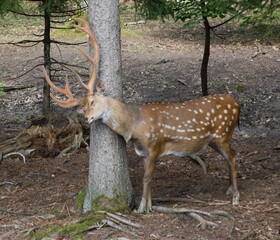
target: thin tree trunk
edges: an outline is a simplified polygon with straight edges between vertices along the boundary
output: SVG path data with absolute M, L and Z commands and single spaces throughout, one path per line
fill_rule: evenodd
M 128 172 L 126 148 L 124 140 L 100 121 L 96 121 L 91 125 L 90 138 L 90 152 L 88 186 L 86 197 L 84 203 L 84 211 L 90 210 L 92 202 L 96 197 L 103 195 L 112 198 L 118 196 L 124 196 L 129 206 L 132 202 L 132 188 Z M 100 65 L 99 78 L 104 82 L 108 95 L 117 99 L 122 99 L 121 59 L 120 32 L 120 24 L 118 4 L 118 0 L 89 0 L 89 19 L 91 27 L 94 32 L 100 47 Z
M 50 52 L 50 27 L 50 16 L 48 12 L 46 10 L 44 13 L 45 28 L 44 37 L 44 65 L 47 71 L 49 76 L 51 76 L 51 70 L 50 72 L 51 67 Z M 42 114 L 46 116 L 50 114 L 50 87 L 46 81 L 45 79 L 43 89 L 43 101 Z
M 207 17 L 203 17 L 203 21 L 205 29 L 205 36 L 204 51 L 202 63 L 201 68 L 201 79 L 202 95 L 204 96 L 208 95 L 208 65 L 210 53 L 210 33 L 211 27 L 209 24 Z

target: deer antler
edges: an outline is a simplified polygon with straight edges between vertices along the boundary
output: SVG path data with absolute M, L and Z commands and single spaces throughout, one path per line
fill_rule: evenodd
M 92 44 L 94 52 L 94 57 L 91 57 L 81 49 L 79 49 L 82 55 L 86 57 L 88 61 L 90 61 L 93 65 L 93 69 L 86 88 L 88 88 L 87 89 L 89 93 L 93 93 L 93 90 L 96 84 L 96 80 L 98 72 L 100 55 L 99 52 L 99 47 L 97 41 L 97 40 L 94 35 L 94 34 L 90 28 L 88 22 L 83 19 L 79 18 L 76 18 L 75 21 L 80 22 L 84 26 L 74 25 L 75 28 L 80 30 L 88 34 Z M 84 83 L 83 86 L 85 87 Z
M 64 89 L 57 87 L 50 79 L 45 68 L 43 67 L 42 66 L 42 70 L 46 80 L 52 89 L 62 94 L 66 95 L 68 99 L 66 100 L 62 100 L 57 98 L 51 94 L 50 95 L 53 100 L 60 106 L 64 108 L 69 108 L 83 104 L 82 103 L 82 99 L 76 99 L 74 98 L 69 86 L 69 81 L 67 77 L 65 79 L 66 84 Z
M 88 22 L 80 18 L 76 18 L 75 21 L 79 22 L 84 26 L 74 25 L 75 28 L 80 30 L 88 34 L 92 44 L 94 51 L 94 57 L 91 57 L 86 53 L 83 50 L 79 49 L 82 55 L 86 57 L 88 61 L 90 61 L 93 66 L 92 72 L 90 76 L 89 80 L 87 84 L 83 83 L 82 79 L 80 77 L 77 72 L 70 68 L 69 68 L 76 77 L 79 82 L 83 88 L 84 87 L 87 90 L 89 94 L 93 94 L 96 83 L 97 73 L 98 75 L 99 60 L 100 56 L 99 55 L 99 47 L 96 39 L 93 32 L 92 31 L 89 26 Z M 67 77 L 65 81 L 66 81 L 65 87 L 64 89 L 57 87 L 50 79 L 44 67 L 43 68 L 43 73 L 45 77 L 46 80 L 52 89 L 62 94 L 66 95 L 68 99 L 66 100 L 62 100 L 55 97 L 51 94 L 51 98 L 60 106 L 64 108 L 70 108 L 79 105 L 81 105 L 83 100 L 81 99 L 75 99 L 73 96 L 69 87 L 69 81 Z

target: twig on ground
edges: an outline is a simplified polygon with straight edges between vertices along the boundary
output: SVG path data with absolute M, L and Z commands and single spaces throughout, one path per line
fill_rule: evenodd
M 22 153 L 18 152 L 12 152 L 10 153 L 9 153 L 5 155 L 4 155 L 2 160 L 10 156 L 15 155 L 20 155 L 23 159 L 24 164 L 26 164 L 26 159 L 24 155 Z
M 102 220 L 102 223 L 104 223 L 109 226 L 116 229 L 121 231 L 127 233 L 136 237 L 139 237 L 139 235 L 132 231 L 128 229 L 123 226 L 117 224 L 109 220 Z
M 186 86 L 188 86 L 188 84 L 182 80 L 178 79 L 180 80 L 176 80 Z
M 116 215 L 112 213 L 106 212 L 101 212 L 104 213 L 108 216 L 122 223 L 132 227 L 135 228 L 139 228 L 137 229 L 144 228 L 144 226 L 140 225 L 141 224 L 135 223 L 133 222 L 128 219 L 125 218 L 121 216 Z
M 267 157 L 262 157 L 254 160 L 251 162 L 255 162 L 264 161 L 270 159 L 270 156 L 265 156 Z

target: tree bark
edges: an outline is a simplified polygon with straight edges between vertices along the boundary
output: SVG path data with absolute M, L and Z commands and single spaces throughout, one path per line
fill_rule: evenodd
M 50 46 L 51 42 L 50 35 L 50 15 L 45 9 L 44 16 L 45 26 L 44 31 L 45 29 L 44 36 L 44 65 L 49 76 L 51 77 L 51 69 L 50 50 Z M 42 112 L 44 116 L 46 116 L 50 114 L 50 87 L 45 79 L 43 89 L 43 101 Z
M 208 95 L 208 72 L 207 72 L 210 53 L 210 33 L 211 27 L 209 24 L 207 17 L 203 17 L 203 21 L 205 29 L 205 36 L 204 51 L 202 63 L 201 68 L 201 81 L 202 95 L 204 96 Z
M 132 202 L 132 188 L 128 172 L 126 148 L 124 140 L 100 121 L 97 121 L 91 124 L 90 137 L 90 156 L 89 165 L 88 188 L 84 203 L 84 211 L 90 210 L 92 202 L 96 197 L 103 195 L 112 198 L 118 196 L 124 196 L 129 206 Z M 104 82 L 108 95 L 117 99 L 122 99 L 121 59 L 120 30 L 120 22 L 119 15 L 118 0 L 89 0 L 89 19 L 90 25 L 94 32 L 100 47 L 100 61 L 99 78 Z

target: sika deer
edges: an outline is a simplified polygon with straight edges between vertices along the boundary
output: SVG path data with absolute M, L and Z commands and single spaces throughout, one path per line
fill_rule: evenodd
M 233 196 L 232 201 L 233 205 L 239 205 L 239 193 L 237 187 L 237 180 L 235 152 L 231 147 L 231 138 L 239 117 L 239 105 L 235 99 L 227 95 L 215 95 L 203 97 L 199 99 L 177 103 L 157 103 L 141 105 L 137 105 L 127 104 L 103 95 L 99 92 L 93 90 L 96 82 L 99 60 L 99 51 L 97 42 L 87 22 L 81 19 L 75 20 L 83 24 L 83 27 L 74 26 L 89 35 L 93 46 L 95 54 L 93 58 L 83 52 L 82 53 L 94 66 L 93 71 L 87 85 L 83 83 L 78 74 L 74 72 L 81 85 L 86 88 L 87 93 L 84 99 L 74 99 L 69 88 L 69 84 L 67 80 L 65 89 L 58 88 L 52 83 L 44 68 L 43 71 L 44 75 L 50 86 L 55 90 L 66 95 L 68 99 L 63 101 L 52 96 L 53 100 L 61 107 L 66 108 L 82 105 L 84 114 L 89 124 L 100 118 L 108 127 L 125 138 L 125 142 L 134 141 L 135 150 L 138 155 L 145 157 L 144 164 L 143 195 L 138 211 L 141 213 L 152 211 L 151 190 L 151 181 L 157 158 L 165 155 L 188 156 L 195 159 L 200 160 L 197 154 L 200 150 L 209 145 L 224 157 L 228 163 L 231 187 L 230 188 Z

